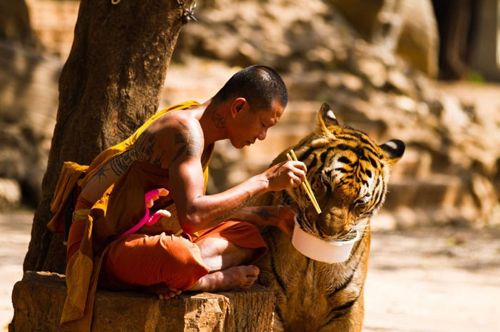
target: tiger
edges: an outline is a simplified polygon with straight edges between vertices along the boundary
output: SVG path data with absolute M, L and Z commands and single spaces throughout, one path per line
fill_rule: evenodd
M 391 167 L 402 157 L 406 146 L 401 140 L 393 139 L 379 146 L 363 132 L 349 127 L 340 125 L 331 107 L 325 102 L 317 112 L 316 129 L 292 147 L 300 161 L 304 162 L 307 167 L 307 178 L 322 211 L 319 216 L 301 186 L 284 191 L 265 193 L 254 205 L 277 205 L 288 204 L 296 208 L 296 223 L 306 232 L 328 241 L 342 238 L 352 230 L 358 228 L 362 229 L 360 240 L 356 242 L 346 262 L 329 264 L 313 260 L 304 256 L 293 247 L 289 236 L 272 227 L 263 229 L 262 233 L 269 247 L 269 252 L 258 264 L 261 271 L 258 283 L 272 289 L 276 297 L 274 316 L 274 331 L 362 331 L 364 316 L 364 285 L 367 273 L 370 244 L 370 217 L 377 212 L 384 202 Z M 286 160 L 287 149 L 274 160 L 273 165 Z

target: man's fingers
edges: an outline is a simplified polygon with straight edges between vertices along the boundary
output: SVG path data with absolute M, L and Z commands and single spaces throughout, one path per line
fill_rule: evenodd
M 287 167 L 290 170 L 288 174 L 292 173 L 303 181 L 305 180 L 307 172 L 307 168 L 303 162 L 297 161 L 289 161 Z
M 158 191 L 158 196 L 167 196 L 169 192 L 168 191 L 167 189 L 163 188 L 159 188 Z
M 288 161 L 287 164 L 292 168 L 299 169 L 304 172 L 306 173 L 307 172 L 307 168 L 305 164 L 301 161 Z
M 145 204 L 147 208 L 151 208 L 156 200 L 163 196 L 167 196 L 169 193 L 168 189 L 162 188 L 158 188 L 148 191 L 145 195 Z
M 290 173 L 288 174 L 290 178 L 290 183 L 292 187 L 297 187 L 304 181 L 301 179 L 293 173 Z
M 171 213 L 167 210 L 162 209 L 158 210 L 155 214 L 159 214 L 162 217 L 168 218 L 171 217 Z
M 171 213 L 167 210 L 165 210 L 161 209 L 161 210 L 156 211 L 153 215 L 148 221 L 147 224 L 150 225 L 155 224 L 161 217 L 169 218 L 171 217 Z
M 158 188 L 148 191 L 145 195 L 145 200 L 148 201 L 153 200 L 153 201 L 158 199 L 160 196 L 164 196 L 168 195 L 169 191 L 167 189 L 163 188 Z

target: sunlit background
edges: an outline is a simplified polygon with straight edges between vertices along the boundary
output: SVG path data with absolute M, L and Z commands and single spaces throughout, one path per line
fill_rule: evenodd
M 204 101 L 210 98 L 235 71 L 242 67 L 257 63 L 273 66 L 283 75 L 289 88 L 290 102 L 282 121 L 269 131 L 267 140 L 240 151 L 219 142 L 212 162 L 210 192 L 217 192 L 238 183 L 266 167 L 276 155 L 312 130 L 316 112 L 324 101 L 330 103 L 342 123 L 364 131 L 380 143 L 394 137 L 406 141 L 407 151 L 393 171 L 385 207 L 372 221 L 374 233 L 366 291 L 365 331 L 496 331 L 500 325 L 500 210 L 499 206 L 500 164 L 500 0 L 377 0 L 280 0 L 246 1 L 213 0 L 199 2 L 195 14 L 199 22 L 190 22 L 181 32 L 160 98 L 160 107 L 188 100 Z M 71 47 L 79 2 L 67 0 L 1 0 L 0 5 L 0 223 L 0 323 L 5 329 L 12 316 L 11 294 L 14 283 L 22 278 L 22 263 L 29 239 L 33 212 L 41 196 L 41 181 L 44 173 L 58 106 L 58 78 Z

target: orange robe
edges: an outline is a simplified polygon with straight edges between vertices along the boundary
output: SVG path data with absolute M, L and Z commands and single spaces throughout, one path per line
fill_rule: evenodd
M 187 289 L 202 276 L 208 273 L 208 269 L 203 263 L 197 246 L 193 244 L 206 237 L 215 236 L 224 237 L 239 247 L 258 249 L 256 259 L 266 252 L 266 245 L 255 226 L 242 222 L 228 221 L 208 230 L 186 237 L 190 240 L 171 234 L 180 229 L 178 222 L 168 219 L 149 228 L 142 228 L 147 234 L 133 234 L 123 239 L 115 240 L 117 236 L 136 224 L 145 213 L 144 195 L 147 191 L 158 188 L 168 188 L 168 171 L 148 163 L 135 161 L 126 172 L 115 184 L 110 186 L 98 201 L 92 204 L 79 199 L 73 216 L 68 245 L 68 258 L 66 270 L 67 295 L 61 318 L 61 329 L 71 331 L 89 331 L 91 328 L 94 298 L 99 278 L 103 284 L 115 288 L 129 288 L 133 286 L 150 286 L 162 283 L 169 287 L 181 289 Z M 104 151 L 96 157 L 89 167 L 70 162 L 64 163 L 56 188 L 51 208 L 54 216 L 47 226 L 54 232 L 62 229 L 65 206 L 68 199 L 75 188 L 82 187 L 113 157 L 127 150 L 150 124 L 168 111 L 185 109 L 198 104 L 194 102 L 188 102 L 159 111 L 126 140 Z M 202 161 L 205 177 L 205 185 L 208 178 L 209 155 Z M 175 221 L 175 206 L 170 199 L 170 205 L 164 208 L 172 212 Z

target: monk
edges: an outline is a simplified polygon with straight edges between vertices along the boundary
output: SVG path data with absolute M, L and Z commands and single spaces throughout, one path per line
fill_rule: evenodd
M 274 225 L 290 235 L 293 228 L 294 210 L 288 206 L 245 207 L 245 203 L 257 195 L 270 191 L 278 191 L 299 186 L 306 177 L 306 167 L 302 162 L 290 161 L 280 163 L 226 191 L 210 195 L 205 194 L 207 166 L 215 141 L 228 140 L 234 147 L 239 149 L 265 139 L 268 129 L 274 126 L 283 114 L 288 101 L 287 89 L 279 74 L 269 67 L 257 65 L 243 69 L 232 76 L 213 98 L 203 103 L 188 102 L 157 113 L 129 139 L 97 157 L 90 166 L 90 170 L 80 182 L 73 221 L 67 243 L 68 260 L 72 265 L 71 269 L 77 271 L 84 260 L 71 258 L 78 251 L 86 251 L 83 241 L 94 244 L 94 252 L 99 243 L 108 243 L 100 264 L 99 283 L 113 289 L 145 289 L 154 291 L 161 299 L 173 297 L 186 290 L 215 291 L 250 287 L 257 279 L 260 270 L 251 264 L 266 252 L 266 245 L 255 225 Z M 157 205 L 162 200 L 166 210 L 160 210 L 163 222 L 178 222 L 182 230 L 176 234 L 156 228 L 155 232 L 148 232 L 147 227 L 139 232 L 122 236 L 108 233 L 110 228 L 128 218 L 139 220 L 126 210 L 140 203 L 143 211 Z M 93 232 L 88 220 L 100 218 L 88 212 L 104 205 L 108 220 L 95 222 Z M 156 194 L 145 200 L 137 199 L 136 192 L 144 193 L 151 190 Z M 82 273 L 67 270 L 68 280 L 82 277 Z M 79 287 L 79 281 L 67 287 L 71 290 Z M 111 233 L 125 228 L 116 226 Z M 103 225 L 115 220 L 112 226 Z M 67 308 L 76 305 L 67 302 Z M 106 226 L 107 231 L 99 231 Z M 175 211 L 174 217 L 169 212 Z

